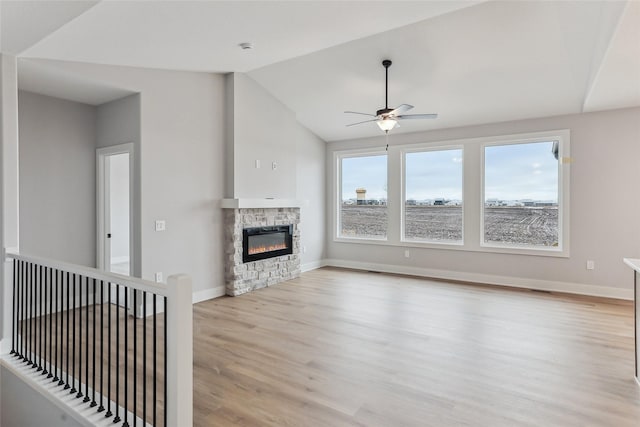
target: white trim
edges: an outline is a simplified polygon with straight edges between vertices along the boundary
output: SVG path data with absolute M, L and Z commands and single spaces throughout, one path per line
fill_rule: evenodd
M 332 233 L 332 237 L 334 241 L 339 241 L 345 239 L 351 239 L 359 241 L 378 241 L 387 242 L 389 235 L 389 226 L 388 226 L 386 235 L 380 238 L 365 236 L 341 236 L 341 225 L 340 208 L 342 204 L 342 160 L 346 158 L 385 156 L 387 159 L 386 169 L 387 177 L 387 210 L 389 207 L 389 159 L 388 151 L 377 148 L 368 148 L 352 150 L 334 151 L 334 164 L 337 170 L 332 174 L 334 179 L 333 186 L 335 197 L 332 198 L 335 204 L 332 208 L 333 212 L 332 216 L 334 225 Z
M 1 245 L 13 244 L 19 247 L 20 243 L 20 172 L 19 97 L 17 57 L 4 53 L 0 55 L 0 118 L 0 197 L 2 201 L 2 221 L 0 225 L 3 229 Z M 13 193 L 6 190 L 15 189 Z
M 192 298 L 192 303 L 194 304 L 198 303 L 223 296 L 226 294 L 226 290 L 225 286 L 218 286 L 216 287 L 199 291 L 193 293 Z
M 464 186 L 465 170 L 465 164 L 464 160 L 465 154 L 465 150 L 463 145 L 444 145 L 422 144 L 414 144 L 413 146 L 400 149 L 400 160 L 401 164 L 400 175 L 401 184 L 400 197 L 400 243 L 403 244 L 407 243 L 411 244 L 415 244 L 426 247 L 440 248 L 443 246 L 464 247 L 465 223 L 464 219 L 465 215 L 465 190 Z M 406 160 L 407 154 L 434 152 L 459 150 L 461 154 L 461 202 L 462 200 L 461 212 L 463 220 L 461 226 L 461 241 L 445 240 L 441 241 L 431 240 L 415 240 L 407 239 L 405 234 L 406 228 Z
M 96 149 L 96 213 L 97 217 L 96 226 L 96 264 L 98 269 L 103 270 L 107 270 L 108 263 L 106 258 L 105 249 L 105 234 L 106 236 L 105 224 L 109 221 L 105 205 L 105 194 L 109 181 L 107 175 L 108 171 L 105 167 L 107 156 L 129 153 L 129 262 L 129 270 L 131 275 L 135 270 L 134 266 L 137 261 L 135 257 L 134 236 L 137 230 L 134 214 L 136 177 L 135 165 L 134 142 L 127 143 Z
M 451 145 L 458 145 L 473 144 L 478 145 L 486 143 L 499 142 L 507 143 L 510 141 L 519 141 L 523 139 L 529 139 L 533 141 L 548 138 L 552 135 L 563 135 L 570 130 L 566 129 L 554 129 L 552 130 L 530 132 L 502 135 L 475 137 L 447 140 L 442 140 L 427 142 L 418 142 L 389 146 L 389 149 L 395 148 L 404 149 L 409 149 L 414 146 L 428 146 L 439 147 Z M 366 152 L 365 149 L 353 149 L 349 150 L 340 150 L 341 153 L 358 152 Z
M 169 290 L 168 298 L 172 308 L 167 311 L 165 321 L 167 326 L 166 341 L 172 344 L 168 346 L 166 355 L 167 367 L 165 380 L 167 384 L 166 390 L 167 400 L 165 411 L 168 426 L 193 426 L 193 328 L 192 285 L 191 278 L 186 275 L 180 274 L 167 277 L 167 282 Z
M 3 328 L 1 336 L 8 338 L 6 339 L 0 340 L 0 354 L 11 352 L 11 338 L 13 335 L 13 331 L 14 323 L 12 301 L 13 301 L 13 269 L 10 258 L 6 258 L 6 251 L 5 253 L 5 260 L 0 266 L 0 279 L 5 286 L 0 286 L 0 291 L 2 294 L 3 307 L 0 307 L 0 318 L 2 321 Z
M 8 258 L 21 260 L 71 273 L 75 273 L 90 278 L 120 284 L 131 288 L 156 294 L 160 296 L 168 296 L 167 284 L 154 282 L 129 276 L 122 275 L 92 268 L 34 256 L 10 253 L 6 253 L 6 257 Z
M 301 265 L 301 271 L 302 273 L 310 271 L 327 266 L 328 265 L 326 260 L 322 259 L 323 260 L 312 261 Z
M 220 205 L 221 208 L 226 209 L 236 209 L 259 208 L 300 208 L 308 205 L 308 200 L 282 199 L 222 199 Z
M 428 142 L 424 143 L 420 142 L 390 146 L 386 152 L 377 147 L 333 151 L 333 168 L 331 172 L 331 189 L 330 200 L 332 241 L 336 243 L 350 243 L 455 250 L 463 251 L 568 258 L 570 245 L 569 233 L 570 229 L 569 219 L 570 197 L 569 187 L 570 177 L 570 130 L 566 129 L 536 132 Z M 556 140 L 561 141 L 559 155 L 559 216 L 558 220 L 562 235 L 559 239 L 562 243 L 562 248 L 504 246 L 483 244 L 483 232 L 482 215 L 483 205 L 482 196 L 483 192 L 484 144 L 500 144 L 543 141 Z M 463 148 L 463 243 L 453 242 L 433 242 L 403 241 L 401 236 L 402 228 L 403 166 L 402 152 L 438 149 L 448 149 Z M 387 153 L 387 176 L 388 190 L 387 199 L 388 225 L 386 238 L 379 239 L 363 237 L 340 236 L 341 174 L 341 158 L 381 155 Z
M 486 284 L 545 291 L 549 291 L 626 300 L 633 300 L 633 290 L 576 283 L 504 276 L 467 272 L 462 272 L 385 264 L 370 263 L 332 259 L 326 259 L 327 266 L 346 268 L 387 273 L 400 274 L 431 278 L 482 284 Z
M 564 163 L 564 159 L 570 157 L 570 131 L 567 129 L 545 132 L 530 133 L 505 137 L 490 138 L 482 143 L 480 147 L 480 232 L 480 251 L 516 254 L 551 256 L 569 258 L 569 211 L 570 207 L 569 198 L 570 192 L 569 185 L 570 179 L 569 162 Z M 497 243 L 486 243 L 484 239 L 485 184 L 485 156 L 487 147 L 536 143 L 546 142 L 555 141 L 559 143 L 557 176 L 558 180 L 558 247 L 552 247 L 517 245 L 501 245 Z

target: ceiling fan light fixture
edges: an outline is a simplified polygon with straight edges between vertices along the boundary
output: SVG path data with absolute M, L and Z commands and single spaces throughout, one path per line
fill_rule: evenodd
M 345 125 L 348 127 L 358 125 L 365 123 L 376 122 L 380 129 L 386 133 L 395 128 L 398 124 L 398 120 L 413 119 L 433 119 L 437 118 L 437 114 L 404 114 L 414 107 L 408 104 L 402 104 L 395 108 L 389 108 L 388 101 L 388 70 L 392 63 L 392 61 L 385 59 L 382 63 L 385 69 L 385 107 L 377 110 L 375 114 L 371 114 L 352 111 L 344 111 L 347 113 L 369 116 L 370 119 Z
M 380 129 L 386 132 L 390 131 L 391 130 L 397 125 L 397 120 L 394 118 L 388 117 L 384 117 L 376 121 L 376 122 Z

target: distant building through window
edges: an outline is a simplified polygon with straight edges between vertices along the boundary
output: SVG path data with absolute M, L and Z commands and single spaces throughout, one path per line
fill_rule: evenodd
M 387 154 L 376 154 L 340 158 L 340 175 L 341 181 L 340 186 L 339 237 L 378 239 L 385 239 L 387 235 L 388 222 L 387 201 Z

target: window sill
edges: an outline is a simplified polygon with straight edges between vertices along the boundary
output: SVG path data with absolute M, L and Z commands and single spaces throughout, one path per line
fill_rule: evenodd
M 392 242 L 386 239 L 356 238 L 334 237 L 333 241 L 336 243 L 343 243 L 387 246 L 391 247 L 414 248 L 434 250 L 448 250 L 470 252 L 504 254 L 564 258 L 569 258 L 569 251 L 558 249 L 541 249 L 521 247 L 510 247 L 486 245 L 479 244 L 474 247 L 468 244 L 458 243 L 445 243 L 427 242 L 405 241 Z
M 387 238 L 360 237 L 349 237 L 338 236 L 334 237 L 334 242 L 345 243 L 354 243 L 367 244 L 388 245 L 392 245 Z
M 569 258 L 569 251 L 558 248 L 543 248 L 512 246 L 505 246 L 486 244 L 481 244 L 479 250 L 483 252 L 527 255 L 540 256 L 564 258 Z

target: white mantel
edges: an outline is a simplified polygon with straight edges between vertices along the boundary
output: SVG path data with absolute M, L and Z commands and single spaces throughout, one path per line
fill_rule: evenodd
M 277 199 L 273 198 L 257 199 L 239 198 L 241 199 L 221 199 L 221 208 L 226 209 L 240 209 L 263 208 L 299 208 L 305 205 L 307 201 L 292 199 Z

